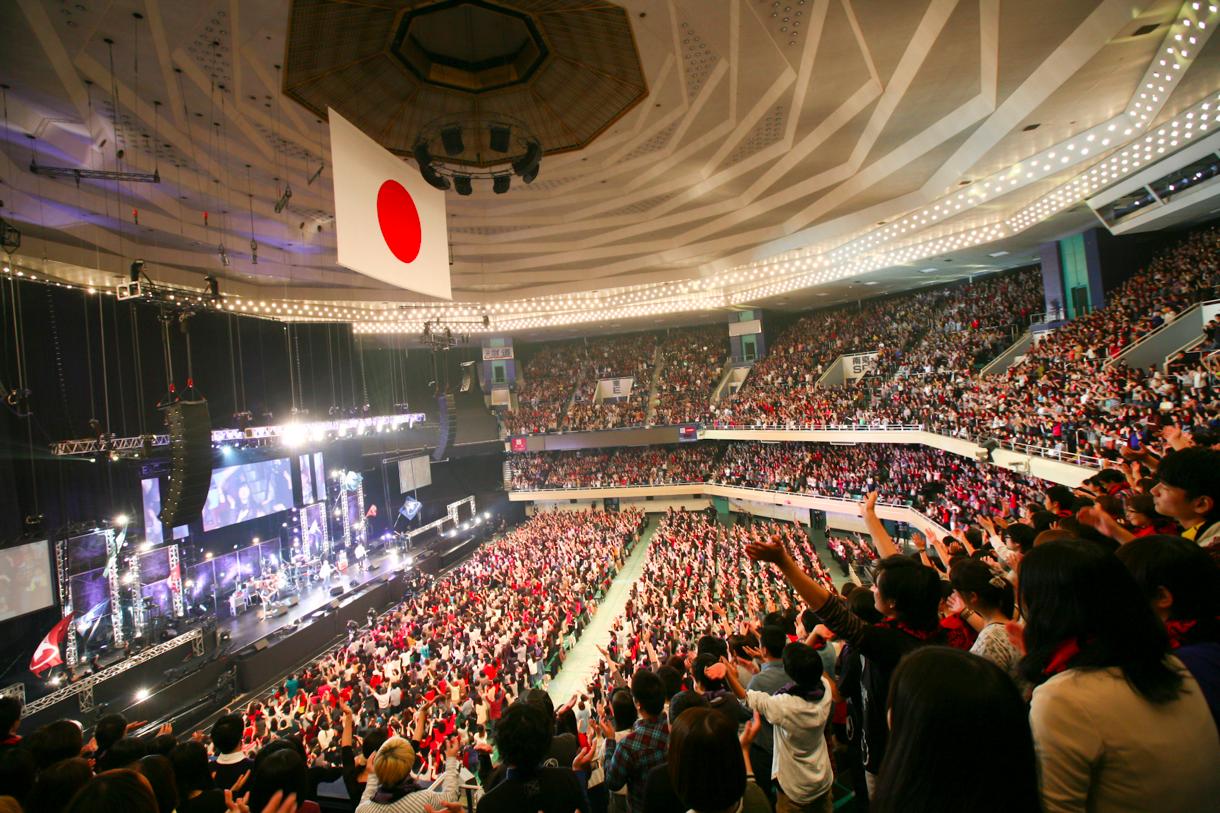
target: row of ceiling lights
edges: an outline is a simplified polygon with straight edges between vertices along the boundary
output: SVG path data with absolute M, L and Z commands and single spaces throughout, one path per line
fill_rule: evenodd
M 217 307 L 230 311 L 302 320 L 352 320 L 361 332 L 416 331 L 427 321 L 459 319 L 495 313 L 494 325 L 466 325 L 470 332 L 558 326 L 612 318 L 626 318 L 720 307 L 727 303 L 737 304 L 993 241 L 1035 224 L 1209 129 L 1210 103 L 1205 101 L 1167 125 L 1017 212 L 1002 223 L 990 223 L 931 240 L 882 253 L 883 249 L 975 207 L 1083 161 L 1092 153 L 1109 148 L 1114 138 L 1130 138 L 1162 106 L 1168 95 L 1166 85 L 1181 75 L 1212 29 L 1199 1 L 1183 5 L 1183 14 L 1165 37 L 1164 55 L 1152 63 L 1124 113 L 940 200 L 823 253 L 811 247 L 696 280 L 638 285 L 601 291 L 549 296 L 486 305 L 356 304 L 345 306 L 286 301 L 281 302 L 228 297 Z M 1206 14 L 1214 16 L 1220 6 L 1208 4 Z M 16 275 L 37 278 L 18 269 Z

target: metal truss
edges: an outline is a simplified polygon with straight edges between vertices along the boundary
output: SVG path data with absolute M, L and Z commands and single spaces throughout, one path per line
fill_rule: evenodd
M 344 419 L 304 423 L 292 423 L 269 426 L 214 430 L 211 434 L 212 443 L 249 443 L 282 441 L 290 445 L 301 445 L 312 441 L 361 436 L 394 431 L 424 423 L 426 419 L 425 412 L 395 415 Z M 170 436 L 161 434 L 126 437 L 103 435 L 99 438 L 77 439 L 57 442 L 51 445 L 52 454 L 59 456 L 84 455 L 113 452 L 135 452 L 149 445 L 155 447 L 170 445 Z
M 197 641 L 202 644 L 202 630 L 196 628 L 165 642 L 159 643 L 125 659 L 31 702 L 24 707 L 23 716 L 30 716 L 73 696 L 79 696 L 80 708 L 82 712 L 91 712 L 94 706 L 93 695 L 94 687 L 127 671 L 188 643 L 193 644 Z

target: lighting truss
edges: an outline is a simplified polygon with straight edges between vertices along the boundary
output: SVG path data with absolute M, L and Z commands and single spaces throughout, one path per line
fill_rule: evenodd
M 305 423 L 295 423 L 240 429 L 221 429 L 212 431 L 212 442 L 216 444 L 283 440 L 293 443 L 315 440 L 320 441 L 332 436 L 336 438 L 353 437 L 375 433 L 396 431 L 423 423 L 426 419 L 426 413 L 408 413 L 397 415 L 346 419 Z M 133 452 L 143 448 L 146 440 L 151 439 L 150 445 L 154 447 L 169 445 L 169 435 L 149 435 L 130 437 L 104 437 L 100 439 L 78 439 L 58 442 L 51 445 L 52 454 L 59 456 L 86 455 L 113 451 L 118 452 Z
M 175 618 L 182 618 L 185 614 L 185 608 L 183 596 L 183 586 L 180 561 L 179 544 L 172 544 L 168 548 L 169 575 L 168 579 L 172 600 L 173 613 Z
M 55 550 L 56 564 L 56 572 L 61 599 L 61 617 L 70 615 L 74 609 L 72 598 L 70 579 L 69 552 L 69 539 L 61 539 L 56 544 Z M 65 662 L 70 666 L 74 666 L 78 661 L 77 636 L 74 629 L 70 629 L 65 641 Z
M 471 495 L 446 506 L 447 511 L 445 516 L 423 526 L 401 534 L 409 542 L 413 539 L 433 529 L 438 529 L 446 522 L 452 522 L 456 528 L 458 524 L 458 508 L 464 504 L 469 504 L 472 516 L 476 513 L 475 497 Z
M 106 570 L 110 603 L 110 612 L 112 624 L 112 641 L 117 646 L 121 646 L 124 641 L 121 602 L 121 593 L 122 589 L 119 565 L 120 542 L 118 536 L 113 529 L 107 529 L 105 533 L 107 557 L 107 565 Z
M 160 183 L 160 178 L 158 170 L 151 173 L 99 170 L 68 167 L 55 167 L 38 165 L 35 161 L 31 161 L 29 168 L 31 173 L 52 177 L 70 177 L 75 179 L 78 184 L 82 179 L 122 181 L 145 183 Z
M 202 630 L 196 628 L 167 641 L 150 647 L 140 652 L 31 702 L 24 707 L 23 715 L 28 717 L 75 695 L 79 695 L 81 712 L 91 712 L 94 706 L 93 697 L 93 690 L 96 685 L 113 678 L 183 645 L 192 644 L 197 654 L 203 643 Z

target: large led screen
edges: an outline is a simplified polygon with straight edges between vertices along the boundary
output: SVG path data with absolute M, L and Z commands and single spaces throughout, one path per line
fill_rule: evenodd
M 345 492 L 345 508 L 347 516 L 347 520 L 350 530 L 350 544 L 354 545 L 367 541 L 363 506 L 358 492 Z
M 228 467 L 213 471 L 207 499 L 201 515 L 204 532 L 254 519 L 291 508 L 292 504 L 291 464 L 289 457 Z
M 314 502 L 312 464 L 310 455 L 299 455 L 299 459 L 302 500 L 302 505 L 307 505 Z
M 325 503 L 318 502 L 304 507 L 300 513 L 301 552 L 306 560 L 312 560 L 321 555 L 326 538 L 327 530 L 327 521 Z
M 141 484 L 145 539 L 155 545 L 163 543 L 163 528 L 159 516 L 161 509 L 161 499 L 159 481 L 156 477 L 141 480 Z
M 0 622 L 51 606 L 54 599 L 52 588 L 50 555 L 47 541 L 44 540 L 0 550 Z
M 318 501 L 325 501 L 327 494 L 327 482 L 323 454 L 322 452 L 315 452 L 313 456 L 315 492 Z

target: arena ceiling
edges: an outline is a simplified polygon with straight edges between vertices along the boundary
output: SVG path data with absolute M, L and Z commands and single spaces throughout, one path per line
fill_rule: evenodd
M 756 305 L 790 308 L 848 300 L 1029 262 L 1040 242 L 1095 223 L 1080 201 L 1156 155 L 1155 132 L 1179 115 L 1198 114 L 1220 87 L 1220 58 L 1210 36 L 1220 18 L 1215 3 L 1107 0 L 637 0 L 625 3 L 647 92 L 583 146 L 545 157 L 534 184 L 449 198 L 454 303 L 432 302 L 336 266 L 326 124 L 283 92 L 290 1 L 4 0 L 7 34 L 0 75 L 8 87 L 5 139 L 2 146 L 3 216 L 22 228 L 21 267 L 65 281 L 107 288 L 140 256 L 154 279 L 198 289 L 207 273 L 220 277 L 228 308 L 276 318 L 348 318 L 370 331 L 417 330 L 422 319 L 491 316 L 491 330 L 533 336 L 723 319 L 725 310 Z M 29 173 L 29 163 L 115 169 L 115 146 L 123 150 L 122 170 L 160 173 L 157 184 L 57 180 Z M 550 6 L 604 15 L 608 3 L 517 0 L 541 14 Z M 273 209 L 287 184 L 293 195 L 281 213 Z M 363 3 L 397 9 L 411 3 Z

